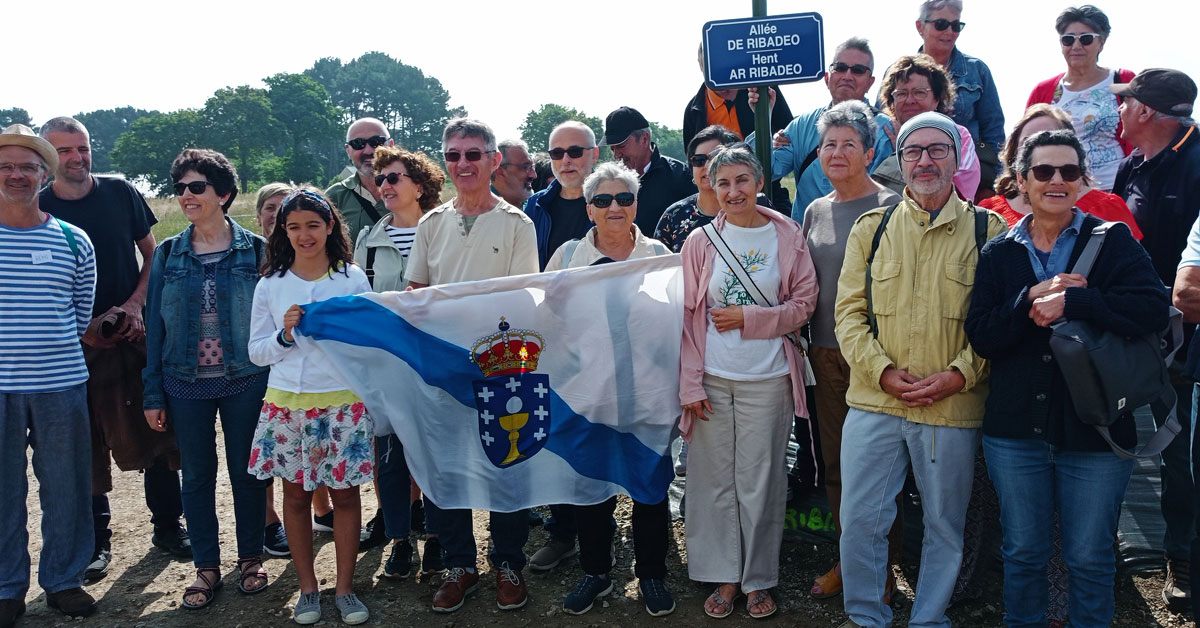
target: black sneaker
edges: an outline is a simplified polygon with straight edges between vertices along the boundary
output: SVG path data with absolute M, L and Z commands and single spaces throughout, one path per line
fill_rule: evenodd
M 161 530 L 156 530 L 152 537 L 152 544 L 177 558 L 189 559 L 193 558 L 189 536 L 185 528 L 178 526 L 172 529 Z
M 642 579 L 639 584 L 640 591 L 647 611 L 651 616 L 664 616 L 672 613 L 676 607 L 673 599 L 663 580 L 655 579 Z
M 391 552 L 385 563 L 381 577 L 390 580 L 401 581 L 406 579 L 411 575 L 413 562 L 413 547 L 408 539 L 402 539 L 395 542 L 392 546 Z
M 264 551 L 268 554 L 275 557 L 286 557 L 290 556 L 290 549 L 287 540 L 284 528 L 280 522 L 276 522 L 266 526 L 264 532 Z
M 313 519 L 313 524 L 312 528 L 314 532 L 318 532 L 333 533 L 333 512 L 332 510 L 323 515 L 318 515 L 314 514 Z
M 439 574 L 445 570 L 439 538 L 434 536 L 426 539 L 422 553 L 420 574 L 423 580 L 432 575 Z
M 384 544 L 387 540 L 385 529 L 385 523 L 381 514 L 378 510 L 375 515 L 364 527 L 366 532 L 365 537 L 360 536 L 359 552 L 364 552 Z
M 90 585 L 104 578 L 109 572 L 109 566 L 112 560 L 112 556 L 110 548 L 106 546 L 101 546 L 96 549 L 84 573 L 84 583 Z
M 422 499 L 418 498 L 417 500 L 413 501 L 410 507 L 410 528 L 413 533 L 420 535 L 424 535 L 426 531 L 425 512 Z
M 595 600 L 612 592 L 613 588 L 613 581 L 606 576 L 585 575 L 578 585 L 566 597 L 563 604 L 564 611 L 570 614 L 579 615 L 584 614 L 592 608 Z

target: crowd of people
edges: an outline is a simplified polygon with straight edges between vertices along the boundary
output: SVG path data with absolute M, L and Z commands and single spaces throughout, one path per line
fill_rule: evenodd
M 155 547 L 194 562 L 195 581 L 180 592 L 182 609 L 206 608 L 222 586 L 216 486 L 219 417 L 231 490 L 240 593 L 254 595 L 271 585 L 263 555 L 290 556 L 300 585 L 292 616 L 299 625 L 322 621 L 321 593 L 314 566 L 313 531 L 332 533 L 336 555 L 335 608 L 347 625 L 368 621 L 369 608 L 352 590 L 358 552 L 390 542 L 382 579 L 439 578 L 432 611 L 454 613 L 481 585 L 472 510 L 439 508 L 413 481 L 385 408 L 369 408 L 332 375 L 338 366 L 296 337 L 305 304 L 343 295 L 403 290 L 680 254 L 684 284 L 679 389 L 688 577 L 716 586 L 702 607 L 714 619 L 732 615 L 740 601 L 754 619 L 773 615 L 790 473 L 824 488 L 839 538 L 839 561 L 812 581 L 812 597 L 844 596 L 845 628 L 890 626 L 902 535 L 900 495 L 909 476 L 919 492 L 924 532 L 910 626 L 950 626 L 945 610 L 977 561 L 981 521 L 994 520 L 1002 531 L 1005 626 L 1107 626 L 1113 619 L 1117 521 L 1133 465 L 1078 416 L 1048 339 L 1056 321 L 1081 319 L 1126 337 L 1161 330 L 1173 302 L 1189 321 L 1200 321 L 1200 148 L 1192 115 L 1197 85 L 1178 70 L 1117 70 L 1098 63 L 1112 25 L 1094 5 L 1067 8 L 1055 22 L 1067 70 L 1032 87 L 1025 113 L 1006 135 L 999 91 L 985 62 L 960 51 L 962 0 L 926 0 L 915 23 L 922 47 L 888 64 L 874 105 L 875 59 L 866 38 L 839 43 L 824 77 L 830 102 L 794 117 L 782 94 L 770 88 L 772 161 L 765 171 L 750 147 L 757 90 L 701 88 L 683 114 L 687 164 L 661 154 L 642 113 L 624 106 L 606 116 L 602 138 L 581 121 L 558 124 L 539 151 L 518 140 L 500 140 L 484 121 L 458 117 L 445 125 L 440 156 L 405 150 L 380 120 L 362 117 L 347 127 L 345 149 L 352 170 L 327 189 L 273 182 L 257 190 L 255 234 L 227 215 L 239 191 L 238 171 L 219 151 L 188 147 L 169 165 L 174 194 L 189 226 L 158 243 L 150 231 L 157 220 L 139 191 L 120 177 L 92 175 L 89 132 L 72 117 L 3 129 L 0 140 L 0 495 L 17 505 L 27 502 L 26 448 L 41 486 L 43 545 L 37 575 L 48 605 L 74 617 L 92 614 L 99 604 L 83 587 L 106 576 L 112 559 L 111 466 L 143 472 Z M 549 504 L 546 544 L 526 556 L 532 511 L 488 512 L 496 602 L 501 610 L 521 609 L 529 599 L 524 570 L 548 571 L 577 555 L 584 577 L 562 597 L 565 612 L 582 615 L 611 591 L 616 498 L 597 504 Z M 1200 557 L 1191 429 L 1200 374 L 1199 349 L 1170 367 L 1184 429 L 1161 454 L 1165 565 L 1163 601 L 1176 611 L 1194 607 L 1189 566 Z M 665 500 L 632 505 L 635 572 L 647 613 L 662 617 L 677 608 L 667 581 L 670 508 Z M 0 628 L 13 627 L 24 611 L 31 573 L 25 507 L 0 510 Z M 1074 266 L 1101 224 L 1109 226 L 1100 254 L 1086 276 Z M 1136 422 L 1129 411 L 1109 428 L 1116 446 L 1136 445 Z M 377 514 L 364 525 L 359 487 L 375 482 Z M 793 434 L 801 445 L 796 468 L 787 469 L 787 443 Z M 615 161 L 599 163 L 601 146 L 609 146 Z M 274 485 L 282 485 L 282 512 L 275 509 Z M 778 182 L 791 174 L 795 198 Z M 448 179 L 455 197 L 440 200 Z

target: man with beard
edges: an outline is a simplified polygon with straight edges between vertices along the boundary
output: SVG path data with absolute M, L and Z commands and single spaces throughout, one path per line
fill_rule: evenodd
M 498 168 L 492 173 L 492 190 L 499 196 L 518 209 L 523 208 L 527 199 L 533 194 L 532 183 L 536 175 L 533 160 L 528 151 L 528 146 L 524 141 L 517 139 L 509 139 L 498 142 L 498 150 L 502 158 Z
M 599 155 L 594 130 L 579 121 L 567 121 L 558 125 L 549 136 L 549 153 L 554 179 L 547 188 L 531 197 L 525 208 L 525 212 L 533 222 L 537 233 L 539 265 L 543 270 L 556 249 L 569 240 L 582 238 L 593 225 L 587 215 L 586 204 L 583 197 L 583 181 L 591 174 Z M 533 569 L 537 570 L 539 564 L 535 560 Z M 573 530 L 569 535 L 573 543 Z
M 363 228 L 368 227 L 379 221 L 386 210 L 374 180 L 375 174 L 372 167 L 375 148 L 382 146 L 390 146 L 394 144 L 386 127 L 379 119 L 367 117 L 356 120 L 347 130 L 345 150 L 355 172 L 345 179 L 334 184 L 325 191 L 326 196 L 342 214 L 350 241 L 354 242 Z

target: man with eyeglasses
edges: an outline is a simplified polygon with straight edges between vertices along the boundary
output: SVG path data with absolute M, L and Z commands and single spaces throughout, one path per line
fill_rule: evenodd
M 42 538 L 38 580 L 49 606 L 75 618 L 95 612 L 98 602 L 82 588 L 84 572 L 92 552 L 90 457 L 91 442 L 86 393 L 87 367 L 79 341 L 91 320 L 96 277 L 96 256 L 86 232 L 41 211 L 38 192 L 59 161 L 54 147 L 26 126 L 15 124 L 0 131 L 0 294 L 5 306 L 0 325 L 0 531 L 0 626 L 12 626 L 24 611 L 30 580 L 27 521 L 27 449 L 33 448 L 32 466 L 39 484 Z
M 374 180 L 375 175 L 372 166 L 375 149 L 381 146 L 392 146 L 394 143 L 386 126 L 379 119 L 367 117 L 356 120 L 347 130 L 345 149 L 354 172 L 341 181 L 334 184 L 325 191 L 325 195 L 343 215 L 343 220 L 352 244 L 363 229 L 377 223 L 387 211 Z
M 912 626 L 950 626 L 945 614 L 962 561 L 963 532 L 987 394 L 986 361 L 976 355 L 967 340 L 964 321 L 971 297 L 974 267 L 983 242 L 1005 231 L 1005 221 L 998 214 L 972 207 L 954 192 L 954 178 L 962 139 L 954 121 L 943 114 L 928 111 L 911 118 L 897 134 L 898 155 L 906 185 L 901 203 L 862 214 L 849 233 L 835 308 L 835 334 L 851 371 L 841 452 L 842 496 L 840 549 L 846 621 L 843 628 L 892 626 L 892 609 L 883 602 L 888 566 L 888 533 L 896 514 L 896 499 L 910 467 L 922 492 L 925 528 L 919 581 L 909 620 Z
M 46 212 L 84 230 L 94 244 L 99 272 L 88 333 L 83 338 L 83 351 L 90 375 L 87 390 L 92 436 L 92 512 L 96 544 L 84 578 L 89 584 L 106 576 L 111 560 L 111 509 L 107 494 L 113 490 L 111 461 L 124 471 L 143 470 L 144 493 L 153 526 L 152 544 L 180 559 L 192 559 L 189 535 L 181 524 L 182 509 L 178 451 L 173 432 L 158 432 L 147 428 L 141 410 L 143 392 L 141 371 L 145 361 L 143 310 L 155 240 L 150 228 L 158 221 L 140 192 L 121 177 L 94 176 L 91 172 L 90 136 L 84 125 L 71 117 L 56 117 L 44 123 L 39 134 L 56 148 L 59 160 L 52 183 L 40 192 L 40 207 Z M 104 321 L 121 320 L 108 337 L 99 332 Z
M 458 196 L 426 213 L 419 223 L 406 268 L 406 280 L 411 289 L 459 282 L 535 273 L 539 271 L 535 234 L 532 221 L 521 211 L 490 191 L 490 177 L 501 161 L 493 129 L 481 121 L 464 118 L 451 119 L 443 132 L 443 156 Z M 446 571 L 432 602 L 433 611 L 447 613 L 460 609 L 467 595 L 478 589 L 477 552 L 471 509 L 442 509 L 426 494 L 426 515 L 430 529 L 437 532 L 442 546 Z M 526 604 L 528 596 L 522 571 L 527 561 L 523 548 L 529 536 L 528 508 L 509 513 L 491 512 L 490 520 L 493 548 L 489 558 L 496 575 L 496 601 L 501 610 L 518 609 Z
M 523 208 L 528 198 L 533 194 L 532 183 L 536 175 L 532 158 L 524 141 L 517 139 L 509 139 L 498 142 L 498 150 L 501 156 L 501 161 L 498 168 L 492 173 L 492 191 L 515 207 Z
M 675 202 L 697 192 L 696 186 L 692 181 L 691 169 L 678 160 L 661 154 L 656 144 L 652 141 L 650 124 L 642 114 L 635 109 L 623 106 L 610 113 L 605 120 L 603 141 L 598 145 L 610 147 L 614 157 L 639 175 L 640 187 L 637 198 L 638 208 L 635 223 L 643 234 L 652 233 L 665 209 Z
M 864 100 L 866 93 L 875 81 L 873 73 L 873 55 L 866 39 L 854 37 L 839 44 L 824 79 L 831 96 L 830 103 L 795 118 L 781 131 L 776 133 L 773 140 L 772 163 L 772 179 L 777 180 L 789 174 L 794 175 L 796 192 L 791 209 L 791 218 L 802 223 L 804 213 L 811 201 L 832 193 L 833 187 L 823 172 L 818 160 L 819 135 L 816 123 L 827 108 L 847 100 Z M 878 112 L 875 117 L 879 131 L 874 146 L 875 156 L 869 168 L 871 172 L 893 152 L 889 139 L 882 129 L 889 118 Z M 752 134 L 746 140 L 752 143 L 754 139 Z
M 565 242 L 583 237 L 591 227 L 583 194 L 583 182 L 592 171 L 599 155 L 594 131 L 584 123 L 576 121 L 566 121 L 554 128 L 549 137 L 549 152 L 554 179 L 547 188 L 531 196 L 525 207 L 525 212 L 533 222 L 536 231 L 539 266 L 544 269 L 551 255 Z M 573 550 L 575 533 L 572 525 L 564 534 L 559 535 L 560 544 L 568 542 Z M 545 561 L 534 560 L 530 567 L 536 570 L 548 569 L 558 564 L 556 559 L 551 566 Z M 556 538 L 552 530 L 552 541 Z

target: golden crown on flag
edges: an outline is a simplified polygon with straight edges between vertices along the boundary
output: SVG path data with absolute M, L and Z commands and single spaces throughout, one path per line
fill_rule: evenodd
M 485 377 L 531 372 L 537 369 L 539 356 L 544 345 L 544 340 L 541 335 L 534 331 L 521 329 L 510 329 L 510 325 L 501 317 L 498 327 L 499 333 L 479 339 L 472 350 L 472 359 L 478 366 Z

